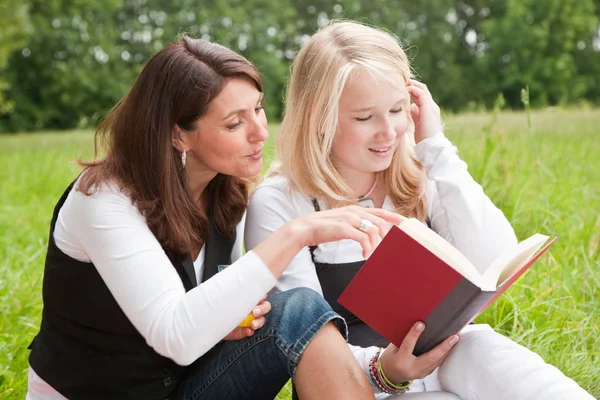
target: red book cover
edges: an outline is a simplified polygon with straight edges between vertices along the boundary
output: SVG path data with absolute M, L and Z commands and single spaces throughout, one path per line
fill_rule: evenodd
M 549 243 L 508 279 L 498 291 L 483 291 L 399 228 L 394 226 L 365 263 L 338 299 L 339 303 L 391 342 L 399 346 L 416 321 L 424 321 L 426 326 L 415 349 L 417 355 L 429 350 L 447 337 L 457 332 L 468 323 L 503 292 L 545 251 L 553 244 L 556 238 Z
M 339 298 L 338 302 L 394 344 L 399 345 L 416 321 L 424 321 L 464 277 L 400 229 L 394 226 L 385 237 Z

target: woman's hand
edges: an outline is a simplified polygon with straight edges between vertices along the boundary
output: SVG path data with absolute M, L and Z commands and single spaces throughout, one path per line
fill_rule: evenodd
M 421 379 L 432 373 L 446 358 L 453 347 L 459 340 L 459 335 L 452 335 L 430 351 L 417 357 L 413 355 L 413 351 L 418 339 L 424 328 L 424 323 L 418 322 L 413 327 L 406 336 L 399 348 L 392 344 L 385 349 L 381 355 L 381 363 L 384 373 L 392 382 L 397 384 L 416 379 Z
M 357 206 L 347 206 L 325 211 L 315 212 L 292 220 L 273 233 L 256 246 L 252 250 L 266 265 L 276 278 L 279 278 L 287 266 L 302 248 L 327 242 L 332 242 L 347 239 L 355 240 L 361 244 L 365 259 L 371 253 L 390 228 L 390 223 L 396 225 L 402 222 L 405 218 L 396 213 L 378 209 L 369 209 Z
M 418 143 L 424 139 L 431 137 L 439 133 L 443 132 L 443 127 L 441 121 L 440 109 L 433 99 L 426 85 L 418 81 L 410 79 L 407 84 L 407 88 L 413 101 L 410 107 L 411 116 L 415 124 L 415 142 Z
M 399 214 L 379 209 L 365 208 L 357 206 L 348 206 L 329 210 L 312 213 L 294 220 L 290 223 L 303 239 L 303 246 L 310 246 L 328 242 L 332 242 L 344 239 L 351 239 L 360 243 L 363 249 L 363 255 L 365 259 L 371 253 L 390 229 L 390 223 L 396 225 L 402 222 L 405 218 Z M 361 226 L 364 220 L 368 221 L 367 228 Z
M 255 331 L 263 327 L 265 323 L 265 316 L 271 309 L 271 304 L 264 297 L 253 310 L 252 313 L 254 320 L 251 322 L 250 327 L 237 327 L 222 340 L 239 340 L 243 339 L 247 337 L 253 336 Z

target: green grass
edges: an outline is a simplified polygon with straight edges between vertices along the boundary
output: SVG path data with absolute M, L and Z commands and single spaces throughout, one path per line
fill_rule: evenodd
M 553 249 L 492 307 L 478 320 L 492 325 L 499 331 L 536 352 L 574 379 L 595 397 L 600 397 L 600 154 L 599 111 L 574 111 L 550 110 L 531 114 L 531 129 L 525 113 L 500 113 L 495 123 L 491 114 L 447 116 L 446 133 L 458 147 L 471 172 L 495 203 L 503 209 L 521 239 L 538 232 L 560 236 Z M 41 311 L 41 281 L 50 217 L 56 200 L 78 171 L 73 161 L 76 157 L 88 158 L 93 154 L 92 132 L 74 132 L 0 136 L 0 399 L 24 399 L 26 389 L 27 347 L 37 330 Z M 290 399 L 289 385 L 282 390 L 280 398 Z M 270 141 L 266 159 L 272 158 L 274 144 Z

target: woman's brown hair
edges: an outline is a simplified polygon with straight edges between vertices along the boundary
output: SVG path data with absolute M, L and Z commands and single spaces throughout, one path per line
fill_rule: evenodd
M 180 153 L 173 145 L 173 129 L 175 125 L 184 130 L 194 130 L 200 118 L 207 112 L 209 105 L 221 92 L 230 78 L 241 77 L 250 80 L 262 92 L 262 85 L 259 75 L 250 62 L 240 55 L 220 45 L 199 39 L 193 39 L 184 35 L 155 54 L 143 69 L 130 90 L 110 111 L 96 131 L 96 160 L 91 162 L 79 161 L 86 169 L 79 182 L 79 190 L 89 195 L 101 182 L 115 181 L 130 198 L 145 218 L 150 229 L 160 242 L 172 250 L 187 254 L 204 241 L 208 230 L 208 218 L 198 199 L 192 198 Z M 240 178 L 218 174 L 209 184 L 203 194 L 206 207 L 213 212 L 218 231 L 226 235 L 232 233 L 242 217 L 247 205 L 249 183 Z M 105 158 L 97 159 L 99 146 L 106 150 Z

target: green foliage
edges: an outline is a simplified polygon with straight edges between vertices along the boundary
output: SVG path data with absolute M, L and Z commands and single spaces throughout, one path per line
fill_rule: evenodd
M 0 78 L 0 131 L 18 131 L 93 126 L 127 90 L 146 60 L 155 52 L 183 32 L 221 43 L 246 56 L 258 66 L 265 80 L 265 97 L 270 118 L 276 121 L 281 117 L 289 64 L 303 41 L 331 19 L 350 18 L 379 26 L 398 36 L 412 59 L 417 78 L 425 81 L 442 107 L 450 111 L 492 109 L 498 93 L 502 94 L 509 108 L 521 108 L 520 93 L 522 88 L 529 86 L 531 107 L 600 102 L 600 0 L 422 0 L 418 2 L 403 0 L 218 0 L 199 3 L 193 0 L 25 0 L 4 0 L 0 6 L 0 71 L 5 68 Z
M 481 24 L 481 33 L 486 39 L 487 50 L 482 54 L 480 65 L 484 73 L 492 73 L 487 77 L 492 78 L 498 83 L 485 89 L 491 95 L 497 92 L 503 92 L 508 103 L 513 106 L 520 103 L 520 89 L 528 85 L 530 89 L 532 104 L 540 106 L 566 104 L 581 97 L 585 91 L 584 76 L 580 75 L 574 58 L 578 51 L 577 45 L 580 41 L 585 40 L 598 24 L 598 20 L 594 13 L 595 7 L 592 0 L 549 0 L 542 2 L 535 0 L 498 0 L 490 3 L 499 3 L 498 12 L 494 18 L 484 20 Z
M 9 55 L 16 50 L 24 43 L 28 28 L 27 24 L 28 20 L 28 5 L 19 0 L 4 0 L 0 5 L 0 115 L 11 111 L 15 103 L 5 96 L 5 92 L 10 88 L 10 82 L 1 74 L 7 66 Z
M 5 130 L 10 131 L 49 128 L 72 128 L 90 121 L 95 122 L 123 94 L 132 81 L 137 71 L 121 59 L 121 47 L 119 37 L 121 31 L 118 18 L 123 2 L 118 0 L 99 2 L 88 1 L 34 0 L 30 2 L 30 17 L 33 31 L 23 51 L 13 54 L 8 72 L 9 79 L 20 84 L 12 86 L 9 92 L 15 103 L 14 111 L 0 120 Z

